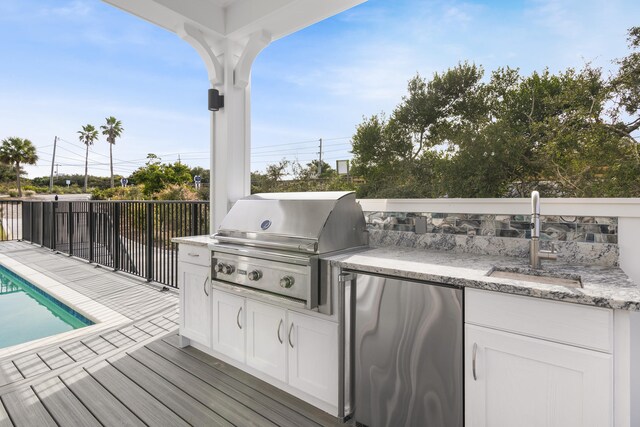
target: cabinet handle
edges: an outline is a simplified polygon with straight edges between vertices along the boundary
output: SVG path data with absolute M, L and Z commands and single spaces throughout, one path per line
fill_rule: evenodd
M 473 378 L 476 382 L 477 380 L 476 364 L 477 352 L 477 343 L 474 343 L 472 353 L 472 372 Z
M 277 336 L 280 343 L 281 344 L 283 344 L 283 339 L 281 337 L 281 333 L 280 331 L 283 324 L 283 319 L 281 319 L 278 325 L 277 332 Z
M 188 256 L 195 257 L 199 257 L 200 255 L 196 253 L 189 252 L 188 255 Z
M 203 285 L 203 290 L 207 297 L 208 295 L 209 297 L 209 293 L 207 291 L 207 285 L 208 277 L 206 277 L 204 282 Z
M 293 330 L 294 326 L 294 323 L 292 322 L 289 330 L 288 337 L 289 344 L 291 348 L 294 348 L 294 346 L 291 339 L 291 334 Z
M 241 306 L 238 311 L 237 316 L 237 324 L 240 330 L 241 328 L 242 330 L 242 325 L 240 323 L 240 315 L 242 311 L 242 306 Z

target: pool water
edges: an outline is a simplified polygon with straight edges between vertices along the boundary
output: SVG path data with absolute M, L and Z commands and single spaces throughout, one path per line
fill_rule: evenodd
M 0 266 L 0 348 L 3 348 L 84 327 L 94 323 L 67 306 L 2 266 Z

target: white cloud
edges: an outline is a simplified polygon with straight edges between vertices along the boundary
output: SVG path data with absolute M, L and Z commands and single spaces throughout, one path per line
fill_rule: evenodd
M 68 2 L 64 5 L 50 8 L 42 8 L 40 11 L 41 14 L 45 16 L 53 16 L 67 18 L 83 18 L 89 15 L 92 11 L 91 5 L 87 1 L 77 0 L 73 0 L 75 1 Z

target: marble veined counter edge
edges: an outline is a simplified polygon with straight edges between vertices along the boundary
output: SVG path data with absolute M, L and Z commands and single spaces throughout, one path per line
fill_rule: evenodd
M 527 259 L 501 256 L 490 256 L 408 248 L 383 247 L 367 249 L 359 252 L 339 255 L 330 258 L 333 264 L 348 269 L 409 279 L 439 283 L 453 286 L 474 288 L 607 308 L 636 311 L 640 311 L 640 288 L 618 267 L 614 267 L 543 262 L 543 268 L 549 272 L 561 275 L 581 275 L 584 288 L 574 288 L 486 276 L 494 267 L 527 268 Z

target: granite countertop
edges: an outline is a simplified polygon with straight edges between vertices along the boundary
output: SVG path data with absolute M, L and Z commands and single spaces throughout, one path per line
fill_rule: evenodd
M 202 235 L 198 236 L 192 236 L 172 238 L 172 242 L 180 244 L 188 244 L 196 246 L 209 246 L 207 245 L 213 242 L 213 239 L 209 235 Z
M 623 270 L 617 267 L 565 264 L 555 261 L 542 261 L 544 271 L 557 276 L 581 276 L 583 288 L 577 288 L 486 276 L 493 268 L 516 269 L 527 269 L 528 259 L 500 256 L 489 256 L 407 248 L 385 247 L 368 249 L 354 253 L 338 255 L 330 258 L 334 264 L 344 268 L 405 278 L 494 291 L 616 309 L 640 311 L 640 287 L 626 276 Z
M 542 261 L 544 271 L 554 275 L 567 277 L 577 275 L 581 277 L 583 288 L 576 288 L 495 277 L 487 277 L 488 273 L 497 267 L 507 269 L 527 269 L 528 258 L 479 255 L 455 252 L 393 247 L 379 247 L 334 256 L 329 259 L 340 267 L 361 271 L 424 281 L 428 281 L 463 287 L 467 287 L 568 302 L 607 308 L 640 311 L 640 287 L 635 283 L 618 267 L 561 263 L 561 261 Z M 213 241 L 209 235 L 175 238 L 171 240 L 176 243 L 206 246 Z

